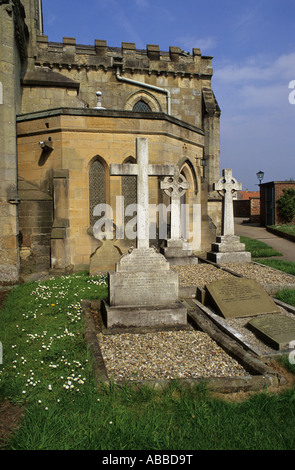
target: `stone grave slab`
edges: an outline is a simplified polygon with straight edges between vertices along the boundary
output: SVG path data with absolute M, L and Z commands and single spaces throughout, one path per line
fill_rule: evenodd
M 274 313 L 280 313 L 280 309 L 271 298 L 264 290 L 261 285 L 254 280 L 234 277 L 215 281 L 205 286 L 210 298 L 220 314 L 226 318 L 235 318 L 251 316 Z
M 252 331 L 266 343 L 272 347 L 277 350 L 288 350 L 290 342 L 295 340 L 295 319 L 294 319 L 285 315 L 272 314 L 274 315 L 263 315 L 262 317 L 258 317 L 248 322 L 247 327 Z

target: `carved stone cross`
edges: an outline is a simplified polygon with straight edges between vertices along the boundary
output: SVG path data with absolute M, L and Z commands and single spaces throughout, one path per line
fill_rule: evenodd
M 233 178 L 231 169 L 224 169 L 222 173 L 223 175 L 218 182 L 214 184 L 214 189 L 218 191 L 220 195 L 224 197 L 223 210 L 223 231 L 222 235 L 226 236 L 229 235 L 234 235 L 234 222 L 233 199 L 233 194 L 237 191 L 242 189 L 242 184 L 237 182 L 236 178 Z
M 164 191 L 171 199 L 171 239 L 176 240 L 181 239 L 181 209 L 180 198 L 184 195 L 186 191 L 190 186 L 189 182 L 186 180 L 184 176 L 179 173 L 179 170 L 176 166 L 174 176 L 170 176 L 165 178 L 161 182 L 160 186 Z
M 174 176 L 175 167 L 173 165 L 149 164 L 148 161 L 148 138 L 136 138 L 136 164 L 110 164 L 110 175 L 133 175 L 137 176 L 137 248 L 149 248 L 149 189 L 148 176 Z

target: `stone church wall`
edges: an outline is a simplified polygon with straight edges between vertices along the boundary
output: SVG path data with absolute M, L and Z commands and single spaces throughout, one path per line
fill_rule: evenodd
M 172 163 L 180 166 L 186 164 L 193 169 L 195 178 L 188 196 L 191 207 L 194 203 L 201 208 L 202 169 L 196 165 L 197 159 L 203 156 L 204 134 L 195 127 L 163 114 L 156 120 L 144 113 L 114 112 L 70 109 L 56 111 L 47 117 L 33 113 L 18 118 L 19 176 L 26 182 L 39 188 L 48 189 L 53 201 L 53 224 L 51 234 L 51 263 L 57 269 L 84 269 L 88 267 L 90 257 L 100 244 L 93 234 L 90 225 L 89 194 L 89 168 L 94 159 L 98 157 L 104 161 L 107 169 L 107 178 L 105 192 L 105 200 L 113 209 L 116 223 L 116 195 L 122 195 L 122 178 L 108 175 L 110 163 L 122 163 L 129 158 L 135 158 L 135 139 L 139 134 L 149 138 L 149 157 L 151 163 Z M 150 178 L 150 203 L 157 205 L 163 201 L 157 178 Z M 50 139 L 52 150 L 47 159 L 40 162 L 42 152 L 39 142 Z M 124 240 L 117 240 L 116 244 L 124 253 L 134 240 L 126 244 Z M 195 249 L 200 248 L 201 240 L 195 240 Z M 21 231 L 25 228 L 22 224 L 25 218 L 21 218 Z
M 52 42 L 42 33 L 42 0 L 0 0 L 0 51 L 1 57 L 0 82 L 0 282 L 17 282 L 21 273 L 50 268 L 59 269 L 83 269 L 89 267 L 89 259 L 100 243 L 93 235 L 90 220 L 90 200 L 89 173 L 92 163 L 97 160 L 103 163 L 106 172 L 105 201 L 115 209 L 115 196 L 121 194 L 123 186 L 120 178 L 109 176 L 110 163 L 122 163 L 135 157 L 135 139 L 139 136 L 148 137 L 151 163 L 172 163 L 179 166 L 192 185 L 186 196 L 192 216 L 192 206 L 197 206 L 198 227 L 194 248 L 199 251 L 208 249 L 220 227 L 221 203 L 212 186 L 220 178 L 219 127 L 220 110 L 211 87 L 212 69 L 212 57 L 202 56 L 200 49 L 196 48 L 189 52 L 171 46 L 168 51 L 160 51 L 159 46 L 148 44 L 145 49 L 136 49 L 136 44 L 123 42 L 120 47 L 111 47 L 103 40 L 95 40 L 92 46 L 76 44 L 76 39 L 65 37 L 61 43 Z M 151 202 L 170 202 L 158 191 L 158 182 L 154 177 L 150 183 Z M 120 250 L 125 251 L 128 247 L 124 240 L 119 240 Z

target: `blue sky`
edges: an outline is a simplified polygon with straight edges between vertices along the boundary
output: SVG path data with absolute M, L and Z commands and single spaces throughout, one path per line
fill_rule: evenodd
M 295 178 L 295 104 L 290 103 L 289 96 L 294 88 L 289 88 L 289 83 L 295 79 L 295 0 L 204 0 L 108 0 L 43 0 L 44 34 L 49 35 L 49 41 L 61 42 L 64 36 L 75 37 L 78 44 L 94 44 L 94 39 L 105 39 L 109 46 L 121 46 L 121 42 L 134 42 L 137 48 L 145 48 L 147 44 L 158 44 L 161 50 L 169 50 L 169 46 L 177 46 L 191 52 L 193 47 L 200 47 L 203 55 L 213 56 L 213 89 L 221 109 L 221 168 L 232 168 L 234 177 L 243 184 L 243 189 L 258 190 L 256 172 L 262 169 L 265 174 L 263 182 Z

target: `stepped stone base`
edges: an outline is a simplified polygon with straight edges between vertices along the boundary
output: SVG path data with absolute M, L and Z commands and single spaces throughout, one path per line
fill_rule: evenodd
M 114 328 L 123 328 L 146 327 L 152 328 L 155 327 L 162 328 L 181 326 L 187 326 L 187 310 L 180 301 L 172 305 L 162 306 L 149 306 L 143 307 L 125 306 L 111 307 L 103 300 L 101 310 L 105 326 L 109 329 Z
M 216 238 L 216 243 L 212 243 L 212 251 L 207 254 L 207 259 L 216 263 L 240 263 L 251 262 L 251 253 L 244 250 L 246 245 L 240 242 L 240 237 L 232 235 L 230 236 L 220 236 Z
M 166 246 L 161 248 L 161 252 L 165 257 L 169 261 L 170 265 L 185 265 L 198 264 L 198 258 L 194 256 L 191 248 L 188 243 L 183 240 L 170 240 L 172 239 L 166 241 Z

